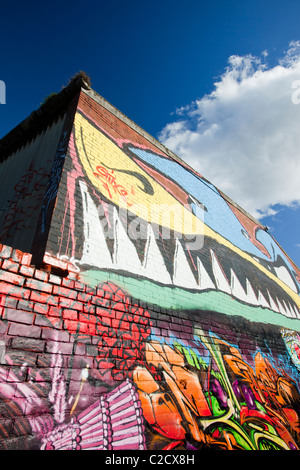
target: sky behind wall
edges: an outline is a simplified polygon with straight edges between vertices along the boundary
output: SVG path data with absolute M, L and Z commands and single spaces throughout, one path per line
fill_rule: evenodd
M 158 139 L 269 228 L 270 232 L 295 262 L 300 267 L 300 90 L 300 8 L 300 2 L 292 0 L 209 1 L 119 1 L 54 2 L 17 2 L 1 4 L 1 45 L 0 78 L 6 86 L 6 104 L 0 104 L 0 138 L 39 107 L 44 98 L 52 92 L 58 92 L 79 69 L 91 76 L 92 88 L 152 135 Z

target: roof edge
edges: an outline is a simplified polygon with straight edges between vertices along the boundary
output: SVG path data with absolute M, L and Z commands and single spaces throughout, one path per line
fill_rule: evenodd
M 67 107 L 71 101 L 81 89 L 87 90 L 90 86 L 90 78 L 83 72 L 79 72 L 71 78 L 67 85 L 58 93 L 54 93 L 44 100 L 45 101 L 38 109 L 34 111 L 0 140 L 0 162 L 4 160 L 9 156 L 47 128 L 49 124 L 55 121 L 66 112 Z
M 211 184 L 210 181 L 201 175 L 187 163 L 124 114 L 91 88 L 91 80 L 85 72 L 80 71 L 71 78 L 66 86 L 58 93 L 49 96 L 45 101 L 38 109 L 34 111 L 0 140 L 0 163 L 48 127 L 50 123 L 54 122 L 65 113 L 69 104 L 76 94 L 82 91 L 107 110 L 126 124 L 172 159 L 181 165 L 196 176 Z M 229 203 L 235 207 L 265 231 L 267 228 L 224 193 L 220 189 L 216 188 L 222 197 Z

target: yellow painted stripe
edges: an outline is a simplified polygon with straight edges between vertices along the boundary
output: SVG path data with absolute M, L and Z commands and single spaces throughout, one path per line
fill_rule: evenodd
M 249 262 L 284 289 L 300 309 L 300 298 L 291 288 L 243 251 L 202 222 L 180 203 L 157 182 L 141 168 L 113 142 L 79 113 L 75 115 L 75 133 L 76 145 L 79 151 L 79 157 L 91 184 L 115 204 L 132 212 L 150 222 L 167 227 L 185 235 L 198 234 L 213 238 L 219 243 L 227 247 Z M 150 181 L 154 192 L 152 196 L 143 190 L 141 182 L 131 174 L 121 172 L 116 170 L 122 170 L 139 173 Z

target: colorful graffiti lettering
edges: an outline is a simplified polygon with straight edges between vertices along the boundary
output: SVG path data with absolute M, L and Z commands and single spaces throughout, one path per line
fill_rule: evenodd
M 0 389 L 0 449 L 12 448 L 54 450 L 105 449 L 109 450 L 128 449 L 194 450 L 209 449 L 298 449 L 300 440 L 300 399 L 297 370 L 294 366 L 287 346 L 296 332 L 281 329 L 277 341 L 282 337 L 283 357 L 268 347 L 261 351 L 250 331 L 247 349 L 240 348 L 238 338 L 237 345 L 226 339 L 226 331 L 231 332 L 232 325 L 215 313 L 216 324 L 222 323 L 223 339 L 215 331 L 212 323 L 209 330 L 202 330 L 209 315 L 183 321 L 184 316 L 189 319 L 189 312 L 167 312 L 172 322 L 163 321 L 153 308 L 147 309 L 137 302 L 115 283 L 103 282 L 94 289 L 75 280 L 64 281 L 65 287 L 58 285 L 59 277 L 52 276 L 53 289 L 47 275 L 37 270 L 36 277 L 44 278 L 44 282 L 28 278 L 23 288 L 20 275 L 1 271 L 1 331 L 8 331 L 1 338 Z M 35 325 L 43 325 L 43 333 L 36 337 L 47 337 L 47 355 L 43 353 L 43 343 L 36 339 L 27 344 L 23 340 L 21 353 L 16 349 L 18 337 L 27 333 L 19 323 L 23 318 L 27 324 L 31 318 L 36 318 Z M 22 270 L 30 277 L 34 271 L 27 260 L 27 270 Z M 18 298 L 20 303 L 19 310 L 13 310 L 8 305 L 15 305 Z M 237 331 L 246 329 L 236 324 Z
M 113 175 L 114 171 L 113 169 L 109 174 L 109 172 L 105 167 L 98 165 L 96 168 L 96 172 L 93 172 L 93 175 L 105 181 L 103 184 L 104 189 L 108 192 L 108 195 L 110 199 L 112 198 L 112 194 L 110 190 L 110 188 L 122 198 L 128 206 L 129 206 L 133 205 L 127 201 L 128 191 L 121 185 L 116 183 L 116 176 Z M 134 194 L 134 190 L 132 187 L 131 190 L 132 194 Z
M 0 250 L 0 449 L 85 450 L 93 449 L 110 450 L 299 450 L 300 442 L 300 272 L 266 231 L 231 202 L 216 188 L 181 162 L 170 157 L 149 140 L 99 104 L 91 106 L 89 92 L 80 91 L 59 132 L 60 140 L 45 184 L 40 173 L 24 174 L 14 188 L 16 197 L 28 197 L 30 185 L 44 197 L 33 241 L 38 253 L 36 266 L 31 264 L 31 256 L 4 244 Z M 192 245 L 194 235 L 201 237 L 201 244 Z
M 152 430 L 172 441 L 164 447 L 167 449 L 179 447 L 199 449 L 206 447 L 224 448 L 229 450 L 236 449 L 258 450 L 265 449 L 298 449 L 299 435 L 299 412 L 300 396 L 296 384 L 288 378 L 284 372 L 279 372 L 258 352 L 254 358 L 255 369 L 245 362 L 236 348 L 214 337 L 206 338 L 202 336 L 211 355 L 208 366 L 197 352 L 179 345 L 173 347 L 157 342 L 150 342 L 146 349 L 146 367 L 136 367 L 134 378 L 137 384 L 145 418 Z

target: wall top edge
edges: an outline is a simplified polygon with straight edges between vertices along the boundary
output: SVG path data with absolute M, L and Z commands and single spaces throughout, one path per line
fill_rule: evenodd
M 73 77 L 67 85 L 58 93 L 50 94 L 44 101 L 39 108 L 35 110 L 27 117 L 7 134 L 0 139 L 0 163 L 10 156 L 13 153 L 31 141 L 66 114 L 70 103 L 79 94 L 81 89 L 89 88 L 89 84 L 83 74 L 79 73 Z

